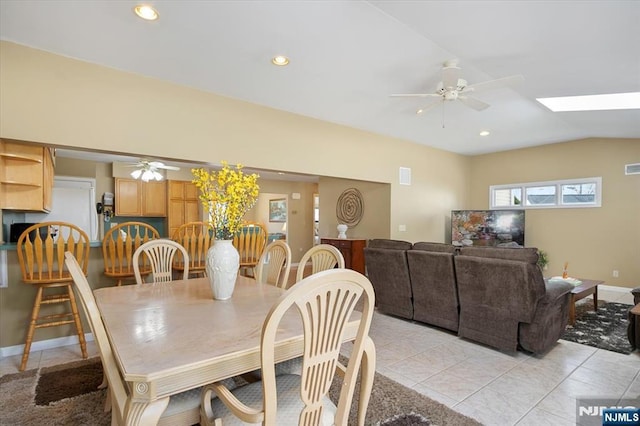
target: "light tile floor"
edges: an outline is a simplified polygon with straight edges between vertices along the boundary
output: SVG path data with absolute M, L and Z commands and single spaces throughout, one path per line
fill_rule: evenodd
M 377 349 L 377 368 L 378 372 L 487 425 L 549 425 L 558 426 L 575 424 L 576 398 L 582 396 L 614 398 L 636 398 L 640 405 L 640 351 L 625 355 L 561 340 L 554 348 L 542 357 L 521 353 L 505 353 L 459 338 L 454 334 L 424 325 L 375 313 L 371 333 Z M 80 358 L 78 345 L 73 345 L 32 353 L 27 368 L 50 366 Z M 631 304 L 633 296 L 628 292 L 600 290 L 598 297 L 602 300 Z M 20 362 L 20 355 L 0 359 L 0 376 L 16 372 Z M 89 356 L 98 356 L 94 342 L 88 342 Z M 588 298 L 581 303 L 592 303 L 592 299 Z M 343 352 L 349 352 L 346 344 Z

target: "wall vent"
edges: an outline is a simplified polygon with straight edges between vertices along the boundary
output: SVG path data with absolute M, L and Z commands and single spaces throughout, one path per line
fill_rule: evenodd
M 634 164 L 629 164 L 625 165 L 625 175 L 627 175 L 640 174 L 640 163 L 636 163 Z
M 399 184 L 402 185 L 411 185 L 411 168 L 404 167 L 400 167 L 399 170 Z

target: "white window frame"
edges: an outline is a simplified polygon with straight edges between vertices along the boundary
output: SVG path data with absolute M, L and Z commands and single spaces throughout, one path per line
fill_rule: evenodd
M 539 209 L 562 208 L 590 208 L 601 207 L 602 193 L 602 177 L 589 177 L 587 178 L 569 179 L 561 180 L 521 183 L 498 185 L 491 185 L 489 188 L 489 204 L 491 209 Z M 587 203 L 563 203 L 562 190 L 562 186 L 571 184 L 595 184 L 595 198 L 593 202 Z M 556 186 L 556 200 L 555 204 L 526 205 L 526 189 L 540 186 Z M 521 205 L 496 206 L 494 203 L 496 190 L 512 189 L 520 187 L 522 196 Z

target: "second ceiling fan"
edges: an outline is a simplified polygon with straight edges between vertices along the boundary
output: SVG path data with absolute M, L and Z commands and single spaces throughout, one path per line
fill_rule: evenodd
M 429 99 L 429 102 L 418 110 L 417 113 L 421 114 L 446 101 L 459 101 L 465 105 L 477 111 L 482 111 L 491 105 L 469 95 L 492 89 L 507 86 L 524 80 L 523 75 L 515 75 L 498 79 L 486 81 L 469 85 L 465 79 L 460 78 L 461 70 L 458 66 L 458 60 L 450 60 L 443 63 L 442 74 L 442 81 L 438 83 L 435 92 L 431 93 L 415 93 L 395 94 L 389 95 L 392 97 L 413 97 Z

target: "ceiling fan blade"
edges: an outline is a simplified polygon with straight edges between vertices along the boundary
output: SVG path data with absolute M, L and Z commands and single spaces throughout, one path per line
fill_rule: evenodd
M 391 97 L 439 97 L 442 95 L 431 93 L 425 93 L 423 94 L 394 94 L 388 95 Z
M 444 102 L 444 100 L 441 96 L 440 99 L 436 101 L 435 100 L 428 104 L 420 108 L 416 111 L 416 114 L 421 115 L 429 111 Z
M 443 78 L 442 83 L 444 88 L 455 88 L 458 86 L 458 82 L 460 74 L 460 69 L 455 62 L 447 62 L 443 68 Z
M 477 111 L 481 111 L 489 107 L 490 105 L 475 98 L 460 95 L 458 98 L 462 103 L 471 108 Z
M 178 167 L 166 165 L 164 163 L 156 161 L 153 161 L 148 163 L 149 166 L 160 169 L 175 170 L 180 170 L 180 168 Z
M 464 88 L 463 92 L 469 92 L 473 91 L 475 93 L 486 90 L 503 87 L 518 83 L 524 81 L 524 76 L 520 75 L 512 75 L 514 76 L 505 77 L 493 80 L 478 83 L 470 85 Z

